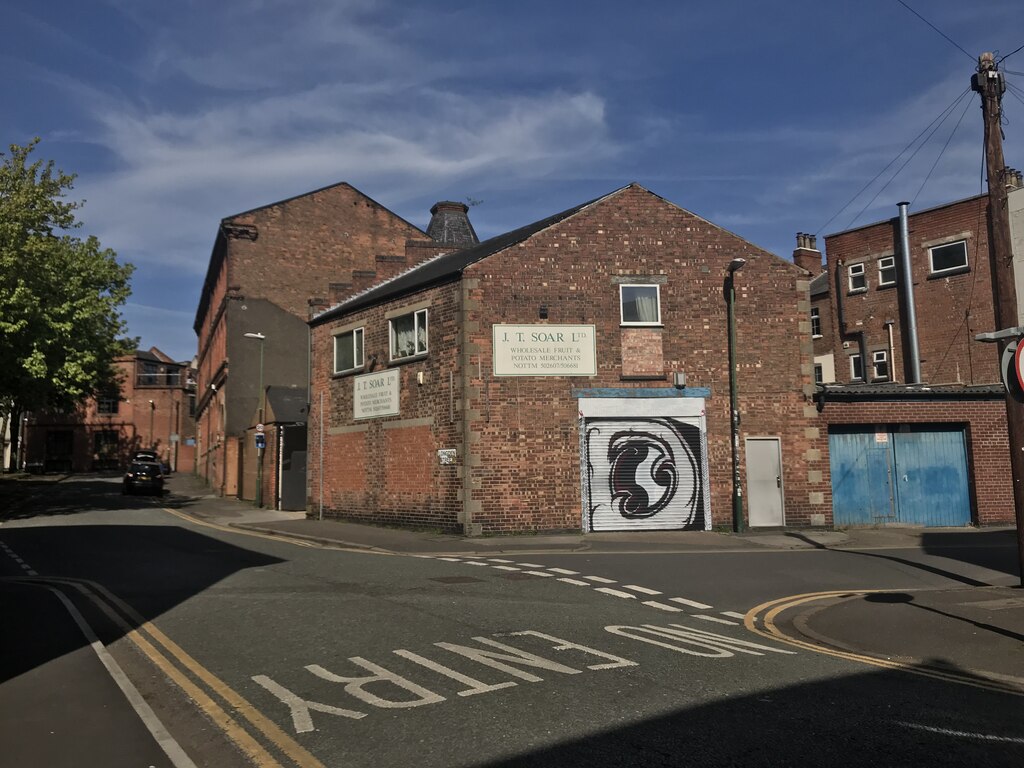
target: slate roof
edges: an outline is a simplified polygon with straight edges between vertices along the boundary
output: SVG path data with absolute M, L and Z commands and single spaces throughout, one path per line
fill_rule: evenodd
M 303 422 L 307 420 L 308 407 L 307 400 L 307 390 L 298 388 L 269 386 L 267 390 L 266 398 L 270 413 L 273 414 L 275 423 Z
M 845 385 L 833 384 L 819 385 L 817 396 L 824 401 L 828 400 L 849 402 L 879 400 L 951 400 L 1000 399 L 1005 396 L 1005 390 L 1002 384 L 967 385 L 963 384 L 944 384 L 938 385 L 889 383 L 891 384 L 849 384 Z
M 830 283 L 829 282 L 829 273 L 826 271 L 814 277 L 810 283 L 810 296 L 814 297 L 826 294 L 829 292 Z
M 310 321 L 310 326 L 315 326 L 333 318 L 392 298 L 457 279 L 467 267 L 492 255 L 524 241 L 530 237 L 570 217 L 592 205 L 617 194 L 633 185 L 628 185 L 614 191 L 523 227 L 492 238 L 473 247 L 437 256 L 419 264 L 399 275 L 351 297 L 318 315 Z

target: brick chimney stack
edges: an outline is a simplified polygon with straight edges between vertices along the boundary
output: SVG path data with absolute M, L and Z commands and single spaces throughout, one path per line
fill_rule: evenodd
M 427 228 L 427 234 L 433 241 L 459 249 L 471 247 L 479 243 L 478 238 L 468 218 L 468 206 L 464 203 L 452 201 L 439 201 L 431 209 L 432 218 Z
M 797 246 L 793 253 L 793 262 L 808 271 L 815 276 L 823 271 L 821 251 L 816 248 L 816 235 L 798 232 L 796 236 L 797 240 Z

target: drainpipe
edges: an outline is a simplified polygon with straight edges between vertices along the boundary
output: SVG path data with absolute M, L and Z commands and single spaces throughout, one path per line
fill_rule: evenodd
M 888 337 L 889 379 L 891 383 L 897 383 L 895 372 L 893 327 L 895 322 L 894 320 L 886 320 L 885 325 Z
M 907 211 L 909 203 L 901 201 L 898 205 L 899 213 L 899 226 L 901 258 L 901 285 L 906 313 L 906 331 L 908 342 L 908 384 L 921 384 L 920 355 L 918 341 L 918 333 L 912 276 Z
M 850 331 L 847 326 L 843 302 L 844 290 L 843 271 L 844 263 L 841 259 L 836 262 L 835 283 L 834 289 L 836 299 L 837 317 L 841 336 L 858 336 L 858 350 L 862 363 L 863 381 L 867 382 L 866 331 Z

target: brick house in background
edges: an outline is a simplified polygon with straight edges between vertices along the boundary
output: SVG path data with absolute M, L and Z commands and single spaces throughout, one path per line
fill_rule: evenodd
M 445 248 L 459 247 L 455 240 L 466 234 L 453 224 L 439 227 L 439 233 L 450 241 L 442 244 L 346 183 L 340 183 L 228 217 L 220 221 L 193 327 L 198 337 L 197 472 L 217 493 L 255 499 L 255 488 L 243 482 L 246 450 L 256 450 L 241 441 L 260 404 L 260 385 L 308 388 L 308 318 L 311 312 L 375 280 L 385 278 Z M 442 220 L 466 206 L 459 203 L 438 203 L 436 215 Z
M 931 526 L 1013 523 L 1004 393 L 995 345 L 975 341 L 976 334 L 995 330 L 990 265 L 988 195 L 981 195 L 907 214 L 912 297 L 904 291 L 899 217 L 825 236 L 826 267 L 811 283 L 812 324 L 819 332 L 814 340 L 820 388 L 818 401 L 828 432 L 835 521 L 837 525 L 901 523 Z M 822 262 L 813 237 L 799 235 L 794 260 L 808 268 Z M 908 308 L 911 301 L 916 317 L 920 380 L 914 381 Z M 1017 232 L 1024 231 L 1018 175 L 1008 174 L 1017 188 L 1010 193 L 1018 208 L 1012 219 Z
M 190 363 L 175 361 L 154 347 L 116 360 L 115 365 L 121 376 L 120 389 L 89 400 L 73 413 L 40 412 L 28 414 L 22 456 L 25 467 L 32 471 L 86 472 L 124 469 L 134 451 L 141 449 L 155 450 L 166 465 L 177 471 L 192 471 L 194 467 L 194 417 L 195 391 L 194 370 Z
M 807 272 L 634 184 L 463 251 L 442 255 L 351 297 L 311 320 L 310 514 L 463 531 L 472 534 L 546 530 L 699 529 L 731 525 L 732 475 L 727 316 L 724 282 L 732 259 L 747 259 L 734 278 L 740 423 L 740 473 L 751 526 L 831 524 L 826 443 L 814 408 Z

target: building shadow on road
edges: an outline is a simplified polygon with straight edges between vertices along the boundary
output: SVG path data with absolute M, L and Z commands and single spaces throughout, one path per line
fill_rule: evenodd
M 1 539 L 7 550 L 29 566 L 46 562 L 39 575 L 27 566 L 21 576 L 0 580 L 0 616 L 5 629 L 0 634 L 0 682 L 9 680 L 89 644 L 55 594 L 54 588 L 70 598 L 105 645 L 125 634 L 125 625 L 112 623 L 90 583 L 96 583 L 131 606 L 134 614 L 120 617 L 133 630 L 240 571 L 272 565 L 283 560 L 172 525 L 79 525 L 59 526 L 3 527 Z M 62 574 L 73 574 L 75 579 L 63 581 Z
M 761 691 L 602 731 L 503 760 L 480 764 L 484 768 L 577 768 L 597 766 L 604 768 L 661 768 L 688 766 L 775 768 L 782 766 L 828 766 L 834 768 L 861 766 L 972 766 L 1019 768 L 1024 762 L 1024 697 L 945 682 L 896 671 L 879 671 L 772 689 L 768 680 Z M 956 671 L 956 667 L 941 660 L 928 660 L 928 667 Z M 663 694 L 652 690 L 652 699 Z

